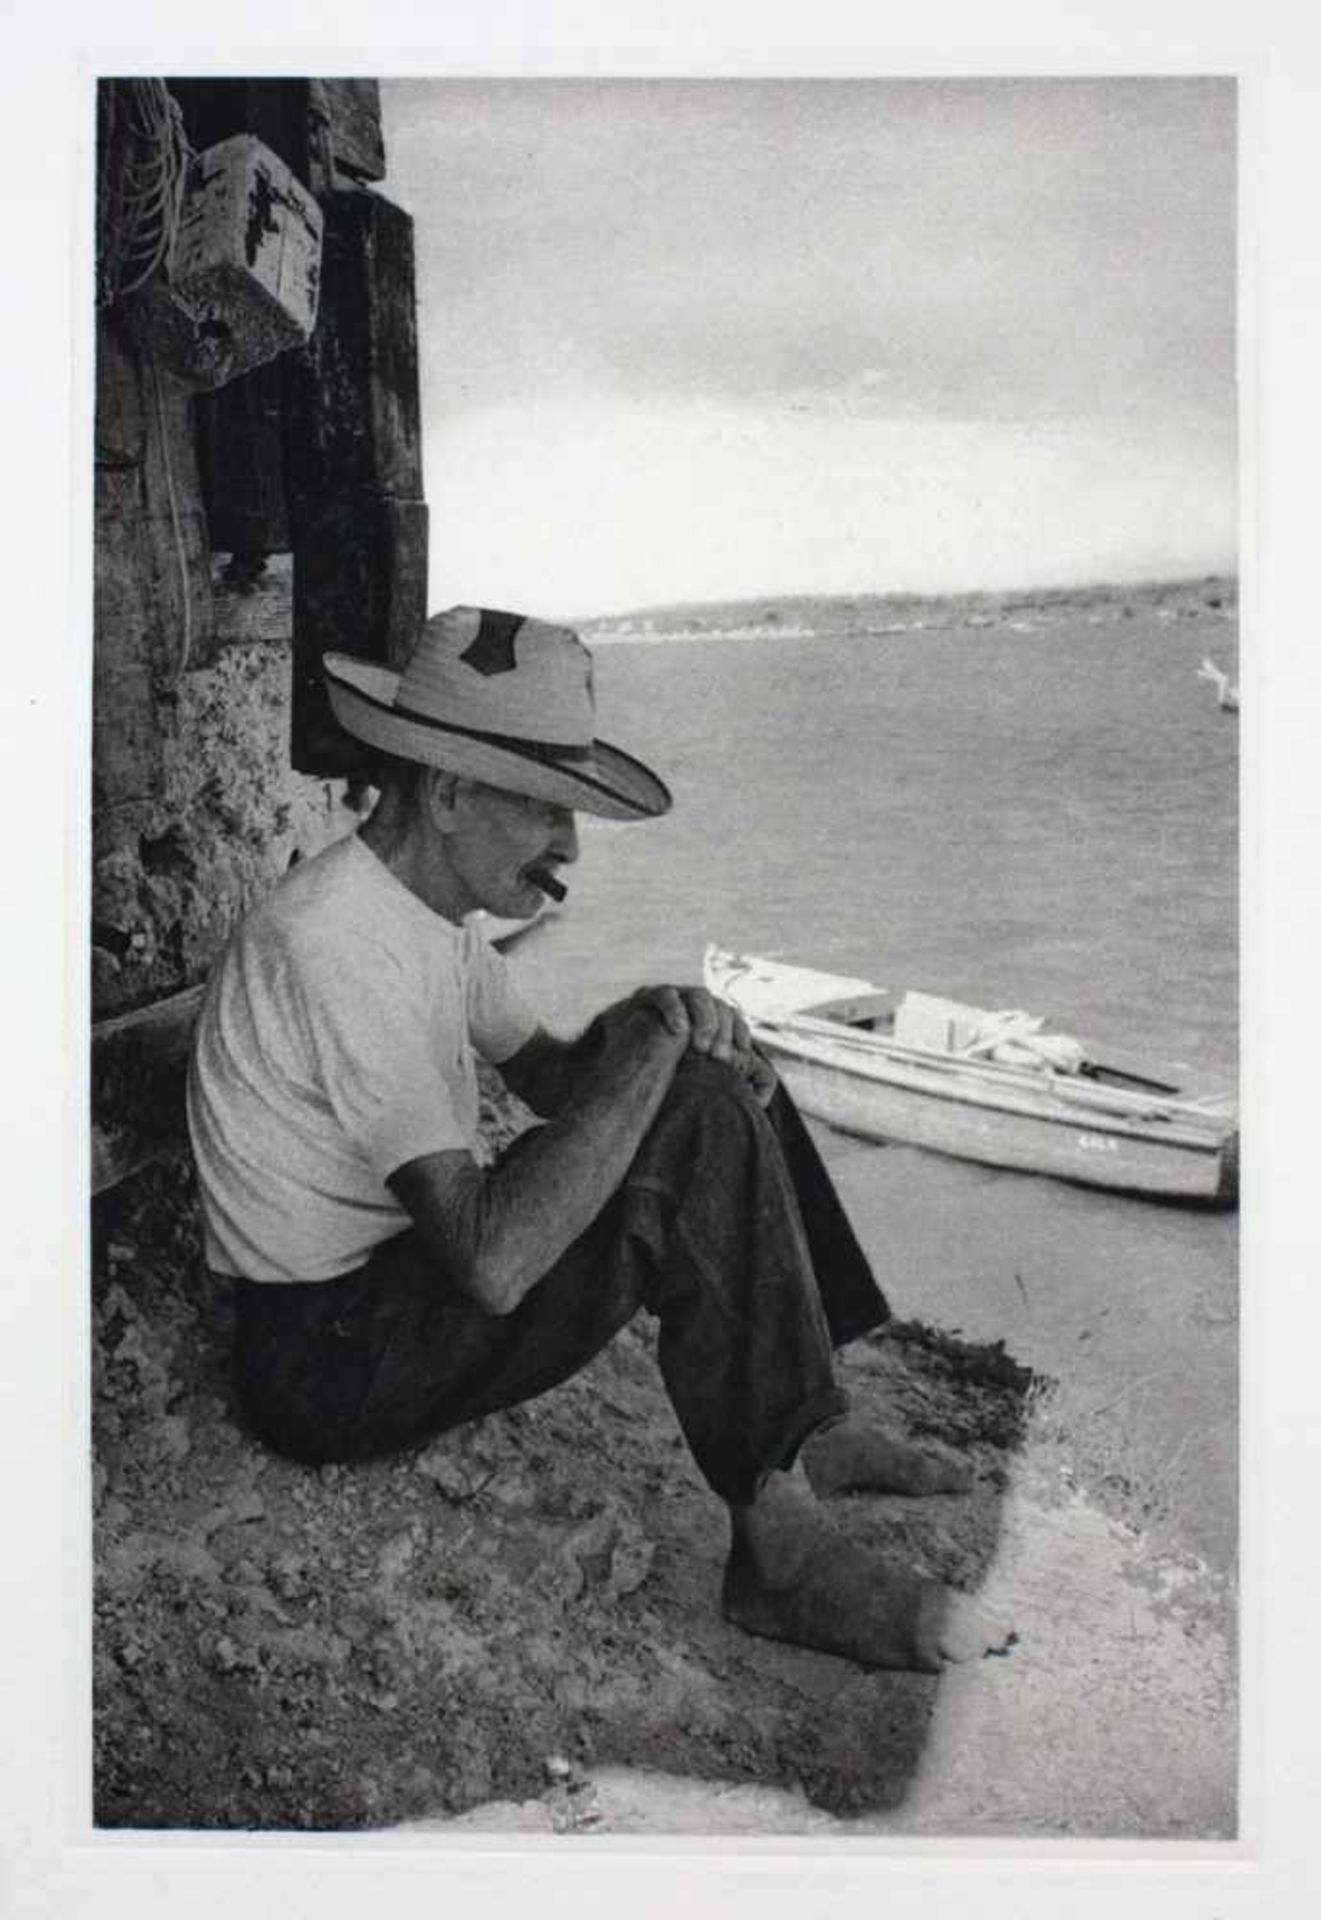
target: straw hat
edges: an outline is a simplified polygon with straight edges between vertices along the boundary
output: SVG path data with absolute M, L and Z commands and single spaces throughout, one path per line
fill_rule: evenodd
M 566 628 L 498 610 L 454 607 L 429 619 L 403 674 L 349 655 L 331 652 L 322 658 L 335 719 L 354 737 L 390 755 L 435 766 L 505 789 L 623 821 L 659 815 L 672 804 L 664 783 L 638 760 L 594 737 L 593 659 L 578 635 Z

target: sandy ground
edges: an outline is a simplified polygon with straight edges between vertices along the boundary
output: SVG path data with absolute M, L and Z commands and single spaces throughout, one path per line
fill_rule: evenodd
M 817 1130 L 819 1142 L 895 1305 L 977 1341 L 1001 1338 L 1051 1386 L 1035 1405 L 1023 1447 L 1013 1456 L 983 1596 L 1010 1612 L 1023 1636 L 1010 1661 L 983 1661 L 943 1676 L 918 1762 L 896 1807 L 837 1818 L 799 1794 L 752 1786 L 716 1787 L 663 1775 L 597 1770 L 577 1802 L 590 1823 L 611 1832 L 1228 1839 L 1237 1831 L 1238 1752 L 1236 1586 L 1238 1320 L 1235 1216 L 1168 1208 L 891 1148 L 878 1150 Z M 490 1830 L 557 1825 L 553 1806 L 480 1808 L 456 1824 Z
M 149 1171 L 98 1205 L 95 1271 L 96 1819 L 108 1826 L 341 1828 L 395 1826 L 562 1835 L 776 1833 L 1224 1838 L 1235 1832 L 1234 1477 L 1236 1315 L 1232 1219 L 1166 1209 L 822 1135 L 835 1175 L 904 1324 L 847 1352 L 851 1390 L 898 1430 L 966 1447 L 979 1469 L 976 1493 L 962 1500 L 842 1502 L 843 1519 L 916 1564 L 1008 1604 L 1021 1636 L 1010 1654 L 941 1676 L 877 1675 L 738 1635 L 717 1616 L 724 1519 L 693 1473 L 658 1384 L 646 1328 L 632 1330 L 578 1382 L 400 1461 L 312 1473 L 265 1456 L 238 1432 L 227 1397 L 228 1298 L 202 1274 L 186 1159 Z
M 1015 1488 L 1005 1505 L 996 1562 L 982 1590 L 986 1598 L 1008 1606 L 1025 1627 L 1012 1659 L 953 1669 L 943 1677 L 920 1759 L 901 1804 L 886 1812 L 839 1818 L 810 1803 L 804 1794 L 752 1786 L 721 1787 L 668 1775 L 605 1768 L 585 1775 L 575 1797 L 577 1829 L 624 1833 L 815 1834 L 830 1837 L 1231 1838 L 1235 1828 L 1233 1652 L 1205 1597 L 1185 1606 L 1188 1571 L 1153 1555 L 1141 1538 L 1075 1495 L 1061 1502 L 1045 1484 L 1034 1493 Z M 529 1804 L 491 1804 L 455 1821 L 411 1823 L 419 1830 L 565 1830 L 557 1801 L 549 1797 Z
M 1150 1535 L 1161 1550 L 1191 1553 L 1226 1578 L 1235 1564 L 1237 1531 L 1238 1332 L 1238 1214 L 1162 1204 L 985 1168 L 895 1146 L 879 1150 L 822 1132 L 819 1139 L 855 1225 L 882 1272 L 893 1306 L 976 1340 L 1002 1338 L 1018 1360 L 1056 1381 L 1050 1424 L 1067 1439 L 1065 1469 L 1093 1500 Z

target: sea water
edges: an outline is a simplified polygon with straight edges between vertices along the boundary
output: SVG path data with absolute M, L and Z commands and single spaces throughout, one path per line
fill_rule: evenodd
M 1097 612 L 892 632 L 828 631 L 771 638 L 672 638 L 595 647 L 601 733 L 655 765 L 674 791 L 674 811 L 659 822 L 619 827 L 581 817 L 581 857 L 564 911 L 519 954 L 518 968 L 556 1021 L 572 1026 L 603 1001 L 645 980 L 697 980 L 704 941 L 1003 1008 L 1026 1008 L 1095 1043 L 1150 1057 L 1207 1088 L 1231 1085 L 1237 1058 L 1237 722 L 1197 670 L 1206 655 L 1236 678 L 1235 625 L 1220 611 L 1168 615 L 1116 605 Z
M 839 972 L 1051 1016 L 1066 1031 L 1172 1069 L 1200 1091 L 1233 1090 L 1237 1067 L 1238 723 L 1197 670 L 1205 657 L 1238 679 L 1233 615 L 1208 606 L 1175 612 L 1119 602 L 1092 609 L 891 632 L 851 629 L 826 607 L 817 633 L 717 639 L 670 624 L 670 638 L 596 649 L 601 732 L 658 767 L 675 792 L 673 813 L 643 826 L 582 822 L 582 851 L 564 908 L 512 950 L 525 984 L 566 1027 L 642 980 L 697 980 L 705 940 Z M 955 1731 L 928 1771 L 937 1817 L 967 1821 L 989 1742 L 1016 1834 L 1043 1830 L 1034 1700 L 1056 1737 L 1052 1779 L 1087 1830 L 1160 1831 L 1190 1805 L 1190 1834 L 1233 1830 L 1233 1596 L 1238 1543 L 1238 1274 L 1236 1216 L 1152 1202 L 898 1147 L 859 1143 L 814 1125 L 833 1179 L 896 1314 L 1005 1347 L 1035 1372 L 1046 1393 L 1010 1486 L 1017 1537 L 1064 1543 L 1058 1585 L 996 1571 L 1033 1665 L 990 1709 L 991 1736 Z M 1192 1649 L 1185 1666 L 1135 1620 L 1134 1564 L 1160 1593 L 1188 1596 L 1175 1645 Z M 729 1819 L 706 1790 L 630 1781 L 657 1826 Z M 1089 1542 L 1104 1542 L 1114 1561 L 1082 1578 Z M 758 1823 L 792 1830 L 792 1814 L 768 1808 Z
M 866 631 L 823 602 L 817 632 L 717 639 L 669 623 L 670 639 L 596 646 L 601 733 L 658 767 L 674 790 L 674 811 L 653 823 L 617 826 L 581 817 L 581 854 L 564 908 L 513 948 L 514 967 L 553 1025 L 575 1028 L 599 1005 L 644 981 L 697 981 L 705 942 L 1049 1018 L 1101 1053 L 1123 1051 L 1200 1093 L 1234 1092 L 1238 1065 L 1238 721 L 1197 671 L 1206 656 L 1237 679 L 1234 618 L 1195 599 L 1178 612 L 1123 600 L 969 627 L 963 623 Z M 854 1225 L 896 1313 L 1006 1346 L 1057 1386 L 1053 1408 L 1079 1488 L 1140 1526 L 1157 1514 L 1164 1538 L 1228 1575 L 1237 1554 L 1238 1216 L 1190 1210 L 893 1146 L 882 1148 L 813 1128 Z

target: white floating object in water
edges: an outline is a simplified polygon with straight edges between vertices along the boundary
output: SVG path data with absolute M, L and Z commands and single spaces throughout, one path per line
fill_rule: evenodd
M 1208 659 L 1204 659 L 1198 670 L 1198 677 L 1208 680 L 1216 687 L 1219 706 L 1225 711 L 1239 711 L 1239 697 L 1237 687 L 1231 685 L 1228 675 Z

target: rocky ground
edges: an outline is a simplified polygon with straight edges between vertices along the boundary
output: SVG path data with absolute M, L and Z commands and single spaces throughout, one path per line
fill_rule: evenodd
M 724 1516 L 691 1467 L 653 1365 L 651 1324 L 639 1321 L 581 1377 L 544 1398 L 390 1461 L 312 1471 L 274 1458 L 243 1436 L 229 1400 L 227 1360 L 231 1300 L 202 1264 L 189 1162 L 179 1152 L 97 1200 L 94 1220 L 95 1819 L 108 1827 L 352 1829 L 536 1798 L 551 1825 L 573 1830 L 597 1819 L 584 1770 L 623 1766 L 801 1792 L 835 1814 L 884 1810 L 902 1799 L 922 1752 L 939 1682 L 916 1674 L 865 1674 L 849 1664 L 751 1639 L 725 1626 L 717 1608 Z M 1039 1385 L 999 1347 L 970 1345 L 902 1323 L 849 1348 L 843 1362 L 853 1392 L 899 1431 L 964 1447 L 977 1466 L 976 1492 L 961 1500 L 848 1500 L 841 1518 L 930 1572 L 975 1587 L 995 1554 L 1004 1484 Z

